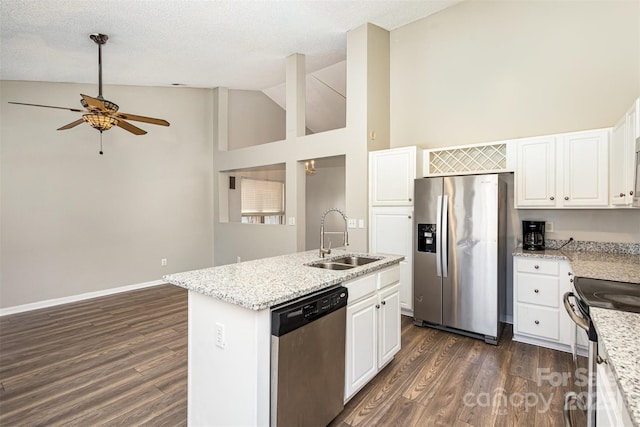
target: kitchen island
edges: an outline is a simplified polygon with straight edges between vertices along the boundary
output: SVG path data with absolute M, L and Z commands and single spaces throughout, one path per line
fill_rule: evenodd
M 378 259 L 368 264 L 345 270 L 322 269 L 309 265 L 323 260 L 316 250 L 169 275 L 163 277 L 166 282 L 189 289 L 188 309 L 189 313 L 188 336 L 188 424 L 192 426 L 237 425 L 268 426 L 270 418 L 270 348 L 271 336 L 270 313 L 273 307 L 399 263 L 404 257 L 395 255 L 355 254 Z M 323 261 L 328 261 L 353 253 L 334 249 Z

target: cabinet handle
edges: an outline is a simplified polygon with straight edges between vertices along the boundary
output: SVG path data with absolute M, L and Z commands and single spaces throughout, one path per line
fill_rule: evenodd
M 380 305 L 378 304 L 377 303 L 375 307 L 377 308 L 375 309 L 380 309 Z
M 629 191 L 629 195 L 633 196 L 632 195 L 635 193 L 633 191 Z
M 623 197 L 626 195 L 624 193 L 620 193 L 619 197 Z
M 550 198 L 551 201 L 555 200 L 555 198 L 556 197 L 552 196 Z
M 565 201 L 569 200 L 569 198 L 570 197 L 566 196 L 564 198 Z
M 386 301 L 384 299 L 381 303 L 382 305 L 386 305 Z
M 412 200 L 412 198 L 409 198 L 408 201 L 411 202 Z
M 596 358 L 596 363 L 599 364 L 606 364 L 608 363 L 607 359 L 602 358 L 600 355 L 597 355 Z
M 572 279 L 571 277 L 570 282 L 573 283 L 574 281 L 573 277 Z
M 535 269 L 539 269 L 539 265 L 535 265 L 534 267 Z
M 537 325 L 539 325 L 540 322 L 537 320 L 536 320 L 533 322 Z
M 539 293 L 539 289 L 535 289 L 534 292 L 534 293 L 538 294 L 536 293 Z
M 574 274 L 572 272 L 568 272 L 568 276 L 572 276 Z
M 408 219 L 411 219 L 413 217 L 410 215 L 409 214 Z

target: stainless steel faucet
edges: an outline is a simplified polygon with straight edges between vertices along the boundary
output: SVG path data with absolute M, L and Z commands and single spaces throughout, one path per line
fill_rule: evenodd
M 347 217 L 343 211 L 337 208 L 330 208 L 323 213 L 321 218 L 320 231 L 320 243 L 319 256 L 324 258 L 326 254 L 331 254 L 331 240 L 328 248 L 324 248 L 325 242 L 325 234 L 343 234 L 344 238 L 344 245 L 347 246 L 349 245 L 348 240 L 348 221 Z M 339 213 L 343 217 L 345 226 L 344 232 L 324 232 L 324 221 L 327 214 L 332 211 Z

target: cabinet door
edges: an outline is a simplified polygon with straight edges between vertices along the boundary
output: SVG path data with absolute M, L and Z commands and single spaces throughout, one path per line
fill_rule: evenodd
M 400 280 L 401 288 L 400 293 L 402 309 L 412 313 L 413 307 L 413 283 L 412 264 L 413 252 L 412 246 L 413 238 L 413 207 L 405 207 L 372 208 L 370 222 L 370 251 L 374 253 L 396 254 L 404 256 L 405 260 L 400 263 L 401 276 Z
M 406 147 L 404 148 L 371 152 L 369 161 L 370 191 L 370 203 L 374 206 L 409 206 L 413 205 L 413 182 L 416 177 L 416 147 Z
M 563 135 L 561 139 L 563 154 L 563 177 L 563 195 L 560 206 L 567 207 L 607 206 L 609 202 L 608 191 L 608 148 L 609 130 L 602 130 Z
M 516 183 L 516 207 L 556 207 L 556 148 L 555 137 L 549 137 L 533 138 L 518 142 L 516 149 L 517 163 L 518 167 L 515 175 Z
M 626 115 L 616 124 L 612 131 L 610 146 L 610 203 L 613 205 L 627 205 L 632 203 L 632 195 L 629 194 L 633 180 L 633 156 L 629 149 L 627 142 L 628 123 Z
M 401 345 L 400 333 L 401 329 L 400 298 L 399 294 L 400 284 L 385 289 L 380 292 L 379 315 L 379 332 L 378 355 L 378 368 L 381 368 L 389 362 L 400 349 Z
M 347 307 L 347 321 L 345 361 L 345 402 L 350 398 L 371 379 L 375 376 L 378 371 L 377 356 L 378 326 L 378 294 L 374 295 Z

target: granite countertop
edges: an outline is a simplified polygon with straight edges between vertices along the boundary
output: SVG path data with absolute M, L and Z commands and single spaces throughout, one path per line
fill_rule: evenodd
M 640 314 L 599 308 L 590 307 L 590 315 L 598 333 L 599 345 L 603 345 L 612 370 L 634 425 L 640 427 L 640 338 Z M 623 245 L 623 252 L 629 253 L 620 253 L 620 247 L 615 244 L 589 242 L 588 250 L 565 250 L 549 249 L 541 251 L 527 251 L 519 247 L 513 252 L 514 256 L 552 259 L 569 261 L 575 277 L 580 277 L 640 284 L 640 255 L 638 255 L 637 244 Z
M 263 310 L 294 299 L 358 277 L 397 263 L 403 260 L 403 256 L 379 254 L 365 254 L 335 249 L 323 259 L 318 256 L 318 250 L 309 251 L 197 270 L 167 275 L 162 278 L 169 283 L 252 310 Z M 379 260 L 365 265 L 346 270 L 329 270 L 306 265 L 318 261 L 328 261 L 349 254 L 371 257 Z
M 630 416 L 635 426 L 640 426 L 640 341 L 638 337 L 640 333 L 640 314 L 599 308 L 590 307 L 590 316 L 598 332 L 599 346 L 604 346 L 604 350 Z
M 524 250 L 520 247 L 513 252 L 513 256 L 526 257 L 543 258 L 561 260 L 568 260 L 575 276 L 580 277 L 599 279 L 640 284 L 640 255 L 618 253 L 592 252 L 550 249 L 539 251 L 532 251 Z

